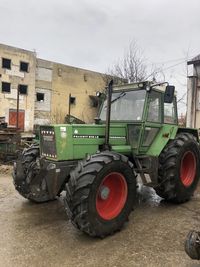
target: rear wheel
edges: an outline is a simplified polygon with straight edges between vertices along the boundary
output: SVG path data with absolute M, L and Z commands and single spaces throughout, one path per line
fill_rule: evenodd
M 155 188 L 158 195 L 164 198 L 169 201 L 177 203 L 182 203 L 190 199 L 194 192 L 197 186 L 200 174 L 199 171 L 199 162 L 200 158 L 199 145 L 192 134 L 186 133 L 181 133 L 174 140 L 170 142 L 161 154 L 159 158 L 159 165 L 158 180 L 159 184 Z
M 21 177 L 17 177 L 17 164 L 15 164 L 14 169 L 13 176 L 13 180 L 15 188 L 23 197 L 28 199 L 32 201 L 40 203 L 48 201 L 51 199 L 47 190 L 47 186 L 46 181 L 44 177 L 38 177 L 38 175 L 40 171 L 39 160 L 38 162 L 39 156 L 39 147 L 35 145 L 34 145 L 29 148 L 24 150 L 20 156 L 18 160 L 20 160 L 23 171 Z
M 82 231 L 92 236 L 104 237 L 115 232 L 115 231 L 120 230 L 131 212 L 136 196 L 136 181 L 132 165 L 125 156 L 111 152 L 104 152 L 90 156 L 87 160 L 86 160 L 79 163 L 78 167 L 73 171 L 71 173 L 70 178 L 66 186 L 66 196 L 65 203 L 68 214 L 73 224 Z

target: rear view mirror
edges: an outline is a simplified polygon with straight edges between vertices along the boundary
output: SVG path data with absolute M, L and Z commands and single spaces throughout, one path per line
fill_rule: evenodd
M 171 103 L 173 102 L 175 87 L 176 86 L 168 85 L 167 84 L 164 96 L 164 103 Z

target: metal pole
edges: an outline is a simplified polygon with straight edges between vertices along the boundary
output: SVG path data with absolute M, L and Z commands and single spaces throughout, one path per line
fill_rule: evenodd
M 71 92 L 69 95 L 69 106 L 68 113 L 70 119 L 71 107 Z
M 17 112 L 16 117 L 16 127 L 18 131 L 19 125 L 19 87 L 18 85 L 17 92 L 17 110 L 16 114 Z

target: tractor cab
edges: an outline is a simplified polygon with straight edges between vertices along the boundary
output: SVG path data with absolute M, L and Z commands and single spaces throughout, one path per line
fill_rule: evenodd
M 149 150 L 154 140 L 163 129 L 163 125 L 165 124 L 165 134 L 167 139 L 173 130 L 173 125 L 177 125 L 177 119 L 176 96 L 174 96 L 174 86 L 171 86 L 163 84 L 154 84 L 150 82 L 140 83 L 129 84 L 122 86 L 117 86 L 113 88 L 111 103 L 110 121 L 111 125 L 118 124 L 124 124 L 126 127 L 128 139 L 134 154 L 145 153 Z M 100 121 L 104 124 L 106 120 L 107 102 L 105 99 L 100 109 L 99 115 Z

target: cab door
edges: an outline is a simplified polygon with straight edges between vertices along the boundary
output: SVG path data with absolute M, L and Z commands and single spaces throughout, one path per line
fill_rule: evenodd
M 160 130 L 162 126 L 163 118 L 163 111 L 162 106 L 163 100 L 162 93 L 157 91 L 151 91 L 148 95 L 146 108 L 145 117 L 145 121 L 143 125 L 142 134 L 140 143 L 140 147 L 139 149 L 140 153 L 145 153 L 148 149 L 154 140 Z

